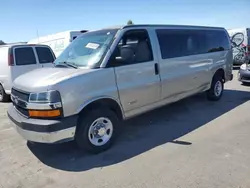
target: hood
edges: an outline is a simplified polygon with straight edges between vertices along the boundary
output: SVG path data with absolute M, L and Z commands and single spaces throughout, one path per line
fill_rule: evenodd
M 45 91 L 49 89 L 49 86 L 56 84 L 71 77 L 87 73 L 95 70 L 91 69 L 81 69 L 61 68 L 39 68 L 41 69 L 36 69 L 34 70 L 21 75 L 14 80 L 13 87 L 20 90 L 30 92 Z

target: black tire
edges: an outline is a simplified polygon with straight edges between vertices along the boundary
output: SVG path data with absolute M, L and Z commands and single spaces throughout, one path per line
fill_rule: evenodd
M 119 120 L 117 116 L 113 111 L 108 108 L 99 108 L 101 109 L 92 110 L 86 113 L 81 114 L 81 116 L 79 119 L 75 136 L 75 140 L 78 146 L 82 149 L 95 154 L 102 152 L 110 148 L 111 146 L 114 142 L 119 132 Z M 110 138 L 107 142 L 100 146 L 97 146 L 92 143 L 91 142 L 89 136 L 89 130 L 93 122 L 99 118 L 106 118 L 111 121 L 111 122 L 113 126 L 113 131 Z M 99 139 L 102 140 L 102 138 Z
M 9 100 L 9 95 L 6 94 L 4 89 L 0 83 L 0 102 L 8 102 Z
M 220 100 L 221 96 L 222 97 L 224 89 L 224 83 L 222 75 L 218 74 L 216 75 L 214 75 L 210 89 L 207 92 L 207 99 L 211 101 L 216 101 Z M 221 88 L 222 86 L 220 94 L 217 93 L 216 95 L 216 89 L 215 89 L 217 86 L 217 84 L 221 84 Z M 219 82 L 221 83 L 218 83 Z

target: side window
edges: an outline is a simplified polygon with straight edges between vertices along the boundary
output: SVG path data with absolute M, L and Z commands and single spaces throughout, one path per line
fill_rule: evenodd
M 218 37 L 219 35 L 221 40 L 220 47 L 224 48 L 224 50 L 228 50 L 232 47 L 230 47 L 231 45 L 227 34 L 223 31 L 219 31 L 218 33 Z
M 160 46 L 162 59 L 172 58 L 186 56 L 191 55 L 202 54 L 210 52 L 214 52 L 226 50 L 230 49 L 230 44 L 226 34 L 224 31 L 217 31 L 211 30 L 213 31 L 203 30 L 181 30 L 161 29 L 157 29 L 156 32 Z
M 212 30 L 214 31 L 206 31 L 206 38 L 207 48 L 207 52 L 216 52 L 220 51 L 229 50 L 230 48 L 230 43 L 226 34 L 224 31 L 218 31 Z
M 198 30 L 186 30 L 185 32 L 187 36 L 187 52 L 182 55 L 192 55 L 203 54 L 207 52 L 206 45 L 205 41 L 206 39 L 205 33 Z
M 48 63 L 52 63 L 54 60 L 54 58 L 50 49 L 45 47 L 37 47 L 35 48 L 38 56 L 38 59 L 40 64 Z
M 190 30 L 179 30 L 161 29 L 156 30 L 156 31 L 161 51 L 162 60 L 163 59 L 172 58 L 185 56 L 199 54 L 201 49 L 200 48 L 200 43 L 199 41 L 201 37 L 194 31 Z
M 13 51 L 15 51 L 15 59 L 17 67 L 19 65 L 29 65 L 36 64 L 36 61 L 34 53 L 33 48 L 29 47 L 24 47 L 20 48 L 17 48 Z
M 205 32 L 200 30 L 196 30 L 195 32 L 196 40 L 196 44 L 197 44 L 196 48 L 197 54 L 203 54 L 208 52 L 206 40 L 206 34 Z
M 153 60 L 153 55 L 150 40 L 148 34 L 146 30 L 133 30 L 126 32 L 122 38 L 119 42 L 117 47 L 114 52 L 113 56 L 111 57 L 112 65 L 119 66 L 131 64 L 141 63 L 148 62 Z

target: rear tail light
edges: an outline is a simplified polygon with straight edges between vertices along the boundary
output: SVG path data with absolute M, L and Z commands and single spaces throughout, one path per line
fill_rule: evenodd
M 13 56 L 12 54 L 9 54 L 8 60 L 8 64 L 9 66 L 13 66 L 14 65 L 14 61 Z

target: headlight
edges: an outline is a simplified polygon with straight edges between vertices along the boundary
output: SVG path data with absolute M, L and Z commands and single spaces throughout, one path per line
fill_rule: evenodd
M 29 97 L 28 109 L 29 117 L 36 118 L 53 118 L 60 117 L 63 115 L 61 99 L 60 93 L 57 91 L 47 91 L 49 92 L 31 93 Z
M 35 93 L 31 93 L 29 97 L 29 102 L 32 103 L 54 103 L 61 102 L 61 100 L 60 93 L 57 91 L 49 91 L 47 92 Z
M 247 65 L 246 64 L 242 64 L 240 67 L 240 69 L 245 70 L 247 69 Z

